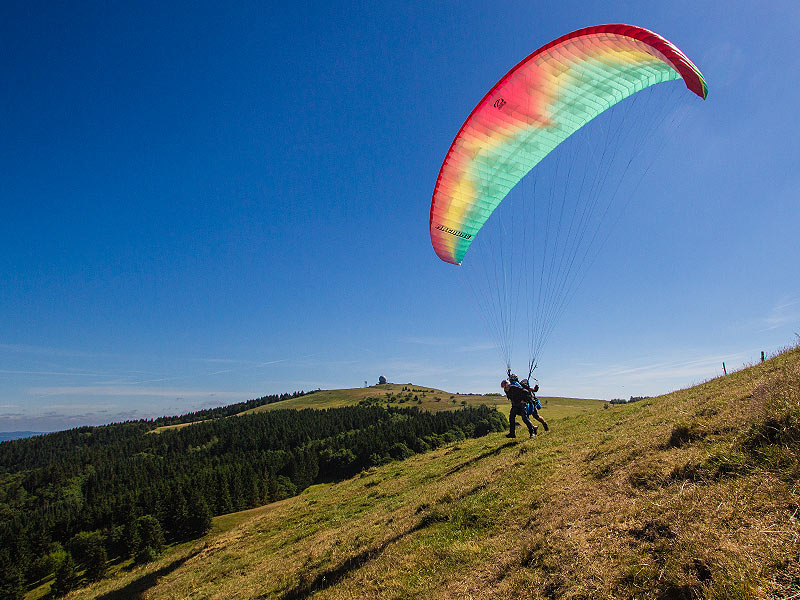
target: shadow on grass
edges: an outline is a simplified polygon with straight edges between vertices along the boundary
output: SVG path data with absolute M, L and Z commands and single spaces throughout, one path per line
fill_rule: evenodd
M 280 596 L 280 600 L 304 600 L 316 593 L 331 587 L 343 579 L 351 572 L 380 556 L 387 547 L 401 540 L 405 537 L 423 529 L 438 521 L 438 519 L 431 520 L 423 518 L 414 526 L 401 532 L 373 547 L 368 548 L 356 555 L 352 556 L 336 566 L 319 574 L 312 579 L 308 578 L 303 578 L 300 583 Z
M 505 449 L 516 445 L 517 441 L 511 441 L 505 443 L 494 449 L 472 458 L 456 466 L 445 473 L 444 476 L 449 476 L 479 461 L 489 457 L 497 455 Z
M 349 558 L 337 566 L 321 573 L 312 579 L 301 580 L 300 584 L 281 595 L 281 600 L 303 600 L 317 592 L 333 586 L 354 570 L 380 555 L 389 545 L 399 540 L 413 531 L 413 529 L 401 533 L 375 547 L 366 550 Z
M 200 550 L 198 549 L 152 572 L 144 574 L 120 589 L 110 591 L 97 597 L 97 600 L 139 600 L 146 591 L 155 586 L 159 578 L 166 576 L 180 567 L 188 560 L 198 554 Z
M 298 584 L 281 595 L 279 600 L 305 600 L 314 594 L 329 588 L 341 581 L 352 572 L 378 557 L 391 545 L 400 541 L 404 538 L 435 524 L 451 520 L 451 515 L 449 511 L 435 507 L 425 513 L 415 525 L 400 532 L 376 545 L 346 559 L 337 565 L 312 577 L 308 575 L 302 576 Z M 516 442 L 508 442 L 496 448 L 476 457 L 452 469 L 446 475 L 454 473 L 478 461 L 500 453 L 503 449 L 516 445 Z M 486 483 L 481 483 L 459 496 L 462 500 L 467 497 L 477 493 L 485 488 Z M 268 596 L 261 596 L 260 599 L 264 599 Z M 424 504 L 425 509 L 431 508 Z M 441 500 L 436 504 L 442 504 Z

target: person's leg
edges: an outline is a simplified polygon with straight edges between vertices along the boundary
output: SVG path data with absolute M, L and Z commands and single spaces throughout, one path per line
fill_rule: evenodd
M 539 421 L 543 426 L 546 432 L 550 429 L 547 423 L 539 414 L 537 409 L 534 409 L 533 415 L 535 419 Z
M 510 429 L 508 437 L 515 437 L 515 431 L 516 423 L 515 421 L 516 417 L 519 413 L 516 407 L 512 405 L 509 417 Z
M 525 423 L 528 429 L 530 437 L 533 437 L 536 433 L 536 428 L 532 424 L 525 410 L 523 410 L 521 414 L 523 422 Z

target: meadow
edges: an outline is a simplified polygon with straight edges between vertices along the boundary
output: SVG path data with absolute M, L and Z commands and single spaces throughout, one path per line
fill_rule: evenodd
M 408 459 L 369 469 L 346 481 L 311 486 L 298 496 L 252 510 L 216 518 L 214 529 L 203 539 L 171 548 L 158 560 L 70 594 L 68 598 L 281 598 L 531 598 L 784 599 L 800 597 L 799 509 L 800 445 L 800 350 L 794 348 L 758 364 L 687 389 L 625 405 L 550 399 L 542 411 L 552 430 L 533 439 L 508 440 L 500 433 L 454 443 Z

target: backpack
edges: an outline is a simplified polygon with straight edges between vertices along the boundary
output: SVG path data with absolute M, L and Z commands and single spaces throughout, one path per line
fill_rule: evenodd
M 526 415 L 533 415 L 534 411 L 541 409 L 541 405 L 538 399 L 534 395 L 532 400 L 526 404 Z

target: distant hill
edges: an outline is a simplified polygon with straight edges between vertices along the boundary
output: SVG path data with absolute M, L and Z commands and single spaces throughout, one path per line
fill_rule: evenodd
M 237 416 L 267 411 L 290 409 L 300 410 L 308 408 L 321 410 L 369 403 L 386 407 L 407 407 L 414 406 L 433 412 L 452 410 L 466 406 L 485 406 L 494 407 L 508 415 L 510 406 L 505 396 L 501 394 L 457 394 L 434 388 L 409 384 L 386 383 L 363 388 L 353 388 L 334 390 L 318 390 L 303 394 L 286 395 L 280 400 L 273 399 L 266 403 L 260 403 L 255 407 L 236 413 Z M 568 415 L 577 411 L 597 409 L 603 401 L 589 399 L 580 399 L 540 396 L 541 401 L 554 413 L 560 414 L 561 409 Z M 190 421 L 189 417 L 175 418 L 175 423 L 161 426 L 154 429 L 155 433 L 188 426 L 201 420 Z M 224 407 L 211 416 L 212 419 L 232 415 L 228 407 Z
M 70 598 L 146 597 L 150 600 L 185 597 L 306 599 L 311 598 L 598 598 L 711 599 L 800 598 L 800 351 L 794 348 L 770 360 L 687 389 L 621 406 L 597 402 L 570 413 L 551 402 L 542 410 L 552 429 L 534 439 L 507 440 L 502 432 L 456 442 L 404 460 L 370 468 L 349 480 L 312 486 L 299 495 L 257 509 L 218 517 L 211 533 L 204 540 L 177 546 L 153 563 L 75 593 Z
M 386 383 L 363 388 L 355 388 L 336 390 L 320 390 L 307 395 L 261 406 L 246 412 L 257 412 L 267 410 L 314 408 L 321 409 L 355 405 L 371 401 L 377 404 L 387 406 L 409 406 L 416 405 L 423 409 L 433 411 L 450 410 L 465 405 L 495 407 L 507 413 L 510 406 L 506 397 L 502 393 L 492 394 L 460 394 L 429 387 L 410 384 L 400 384 Z M 595 409 L 601 405 L 599 400 L 539 396 L 543 402 L 547 402 L 553 408 L 565 406 L 570 414 L 578 408 Z
M 19 431 L 14 431 L 12 432 L 0 432 L 0 442 L 26 438 L 35 436 L 39 435 L 43 435 L 48 432 Z

